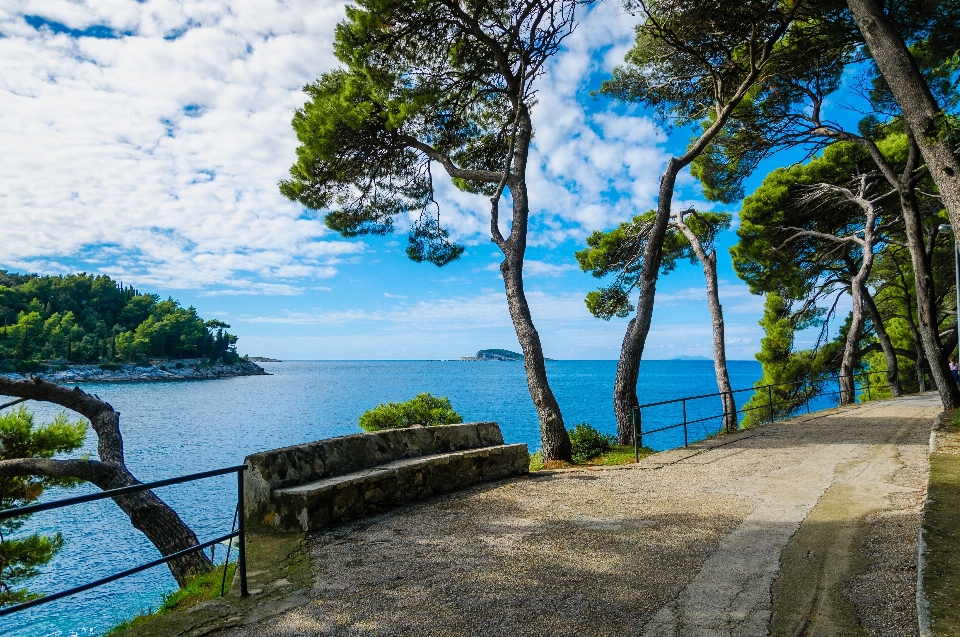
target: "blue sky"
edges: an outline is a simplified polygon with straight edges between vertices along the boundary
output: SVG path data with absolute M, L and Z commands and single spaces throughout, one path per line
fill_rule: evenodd
M 444 224 L 467 249 L 461 260 L 441 269 L 405 259 L 403 223 L 396 237 L 344 240 L 324 227 L 320 216 L 283 199 L 276 187 L 294 159 L 296 141 L 289 124 L 294 109 L 306 100 L 300 88 L 334 66 L 331 36 L 345 4 L 331 1 L 194 2 L 109 0 L 90 2 L 9 0 L 0 13 L 0 56 L 5 61 L 0 88 L 0 268 L 53 274 L 80 271 L 107 274 L 144 290 L 170 296 L 233 325 L 241 353 L 299 359 L 450 359 L 484 348 L 519 349 L 509 318 L 498 269 L 499 253 L 489 241 L 487 201 L 440 182 L 437 195 Z M 559 359 L 617 359 L 626 320 L 599 321 L 587 314 L 582 298 L 597 282 L 577 269 L 573 254 L 592 230 L 608 228 L 653 206 L 665 158 L 687 145 L 688 131 L 662 132 L 645 111 L 589 96 L 629 47 L 635 20 L 610 1 L 589 12 L 540 82 L 530 174 L 532 220 L 525 283 L 546 356 Z M 684 355 L 713 356 L 701 267 L 684 265 L 661 280 L 645 358 L 660 359 Z M 730 359 L 749 359 L 759 349 L 761 304 L 734 275 L 727 250 L 736 238 L 732 231 L 721 238 L 720 277 Z M 686 173 L 680 180 L 676 207 L 723 208 L 702 201 L 696 182 Z

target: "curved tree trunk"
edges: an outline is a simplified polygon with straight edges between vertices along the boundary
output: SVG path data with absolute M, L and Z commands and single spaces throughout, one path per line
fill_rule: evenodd
M 524 354 L 524 363 L 530 395 L 539 414 L 543 461 L 569 461 L 571 457 L 571 446 L 559 405 L 549 385 L 540 338 L 533 322 L 524 290 L 522 270 L 525 252 L 529 210 L 528 194 L 525 179 L 525 169 L 532 128 L 528 112 L 524 107 L 521 111 L 516 144 L 513 175 L 510 184 L 513 207 L 512 229 L 508 239 L 498 243 L 506 256 L 500 267 L 503 278 L 510 315 L 520 344 Z
M 960 163 L 949 141 L 941 132 L 943 113 L 896 27 L 885 13 L 882 0 L 847 0 L 848 5 L 874 59 L 917 142 L 931 176 L 938 188 L 955 233 L 960 237 Z
M 908 128 L 909 153 L 902 176 L 897 174 L 873 141 L 858 137 L 854 140 L 866 148 L 890 185 L 897 190 L 902 210 L 908 249 L 910 254 L 917 300 L 917 312 L 918 326 L 914 326 L 908 300 L 907 314 L 911 329 L 915 331 L 915 338 L 922 347 L 924 355 L 917 358 L 918 383 L 922 384 L 923 358 L 927 359 L 944 408 L 949 409 L 960 407 L 960 390 L 954 381 L 946 359 L 943 355 L 938 329 L 936 299 L 930 258 L 925 243 L 920 211 L 916 198 L 916 177 L 913 173 L 918 166 L 921 147 L 915 135 Z
M 614 388 L 614 409 L 617 420 L 619 444 L 633 444 L 631 409 L 639 403 L 636 391 L 642 355 L 651 322 L 657 283 L 662 257 L 662 248 L 669 221 L 676 176 L 685 165 L 677 158 L 671 156 L 661 180 L 657 212 L 644 246 L 643 265 L 638 284 L 640 292 L 636 315 L 630 322 L 623 341 Z
M 938 328 L 936 300 L 932 270 L 923 239 L 923 232 L 920 220 L 920 214 L 913 188 L 900 186 L 900 195 L 909 250 L 911 255 L 911 263 L 914 271 L 917 308 L 918 328 L 925 356 L 929 364 L 932 376 L 945 409 L 954 409 L 960 406 L 960 391 L 948 367 L 948 363 L 942 353 Z M 921 363 L 918 359 L 918 374 L 922 373 Z
M 851 295 L 853 299 L 853 305 L 850 328 L 847 334 L 841 363 L 839 383 L 840 387 L 840 404 L 851 404 L 856 401 L 855 380 L 853 376 L 857 362 L 858 345 L 861 337 L 864 323 L 862 288 L 859 275 L 851 283 Z
M 736 431 L 739 427 L 736 403 L 729 377 L 725 354 L 725 339 L 723 313 L 719 298 L 716 264 L 717 254 L 715 248 L 708 254 L 697 236 L 684 222 L 682 213 L 677 216 L 677 226 L 688 240 L 702 266 L 706 283 L 708 305 L 711 316 L 715 374 L 723 408 L 723 425 L 726 432 Z
M 862 292 L 863 303 L 874 326 L 874 330 L 885 358 L 887 384 L 893 397 L 903 396 L 903 392 L 899 377 L 898 361 L 896 353 L 883 323 L 882 317 L 870 292 L 863 287 Z
M 76 388 L 72 390 L 42 380 L 16 381 L 0 376 L 0 394 L 57 404 L 87 417 L 98 437 L 98 453 L 100 460 L 69 460 L 31 459 L 0 461 L 0 476 L 31 475 L 69 476 L 88 481 L 105 490 L 141 484 L 125 466 L 122 437 L 119 426 L 120 414 L 107 403 Z M 113 498 L 137 529 L 144 533 L 163 556 L 200 544 L 196 536 L 171 508 L 149 490 Z M 212 564 L 202 551 L 196 551 L 167 563 L 177 583 L 183 586 L 194 576 L 212 570 Z

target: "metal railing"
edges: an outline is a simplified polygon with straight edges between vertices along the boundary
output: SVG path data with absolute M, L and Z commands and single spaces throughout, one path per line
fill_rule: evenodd
M 706 394 L 637 405 L 631 409 L 631 418 L 635 455 L 635 460 L 639 462 L 639 450 L 642 445 L 643 436 L 683 427 L 683 447 L 689 446 L 689 425 L 720 419 L 724 424 L 729 415 L 739 415 L 766 408 L 768 415 L 767 422 L 776 421 L 775 411 L 777 407 L 773 394 L 775 388 L 789 387 L 794 388 L 803 387 L 802 392 L 797 395 L 803 397 L 799 404 L 791 406 L 788 416 L 800 410 L 805 405 L 807 413 L 811 413 L 810 401 L 817 397 L 838 394 L 838 404 L 844 404 L 842 398 L 845 391 L 841 379 L 850 378 L 853 382 L 849 391 L 853 391 L 855 403 L 858 389 L 865 390 L 868 400 L 872 399 L 870 377 L 879 374 L 886 374 L 886 370 L 872 370 L 858 374 L 844 375 L 833 375 L 811 381 L 807 379 L 793 383 L 771 384 L 722 392 Z M 694 419 L 688 419 L 687 402 L 718 397 L 722 400 L 724 396 L 747 392 L 760 393 L 766 389 L 767 403 L 738 409 L 728 413 L 725 406 L 722 413 Z M 642 427 L 642 409 L 680 403 L 682 411 L 682 422 L 644 431 Z M 917 374 L 917 384 L 919 393 L 926 391 L 925 371 Z M 839 390 L 820 391 L 818 387 L 835 382 Z M 856 378 L 865 378 L 867 382 L 858 387 Z M 878 389 L 878 385 L 873 385 L 873 389 Z M 781 409 L 786 401 L 781 401 Z M 900 382 L 899 371 L 897 377 Z
M 166 563 L 183 556 L 228 541 L 227 559 L 224 565 L 224 578 L 229 562 L 229 553 L 233 538 L 238 538 L 238 556 L 237 567 L 240 577 L 241 596 L 248 597 L 246 565 L 243 496 L 243 473 L 246 469 L 245 465 L 231 467 L 124 487 L 66 499 L 0 511 L 0 521 L 11 518 L 143 491 L 233 473 L 237 473 L 237 506 L 231 533 L 167 555 L 142 565 L 72 588 L 11 606 L 0 608 L 0 617 L 80 593 Z

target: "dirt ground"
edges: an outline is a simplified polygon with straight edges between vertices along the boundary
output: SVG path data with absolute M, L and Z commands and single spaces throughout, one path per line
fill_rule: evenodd
M 926 490 L 929 429 L 940 409 L 938 397 L 928 394 L 850 407 L 762 427 L 654 456 L 629 467 L 549 472 L 470 488 L 308 536 L 304 547 L 313 566 L 313 587 L 297 591 L 298 606 L 269 618 L 215 633 L 232 637 L 429 635 L 752 636 L 917 635 L 916 587 L 919 517 Z

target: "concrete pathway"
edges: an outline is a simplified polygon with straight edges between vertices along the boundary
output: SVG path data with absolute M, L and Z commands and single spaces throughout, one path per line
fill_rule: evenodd
M 484 485 L 315 534 L 307 540 L 316 583 L 300 593 L 300 607 L 221 633 L 235 636 L 352 635 L 532 635 L 757 636 L 917 635 L 915 592 L 919 515 L 925 493 L 929 431 L 940 407 L 937 395 L 926 394 L 815 414 L 653 456 L 630 468 L 543 472 L 519 479 Z

